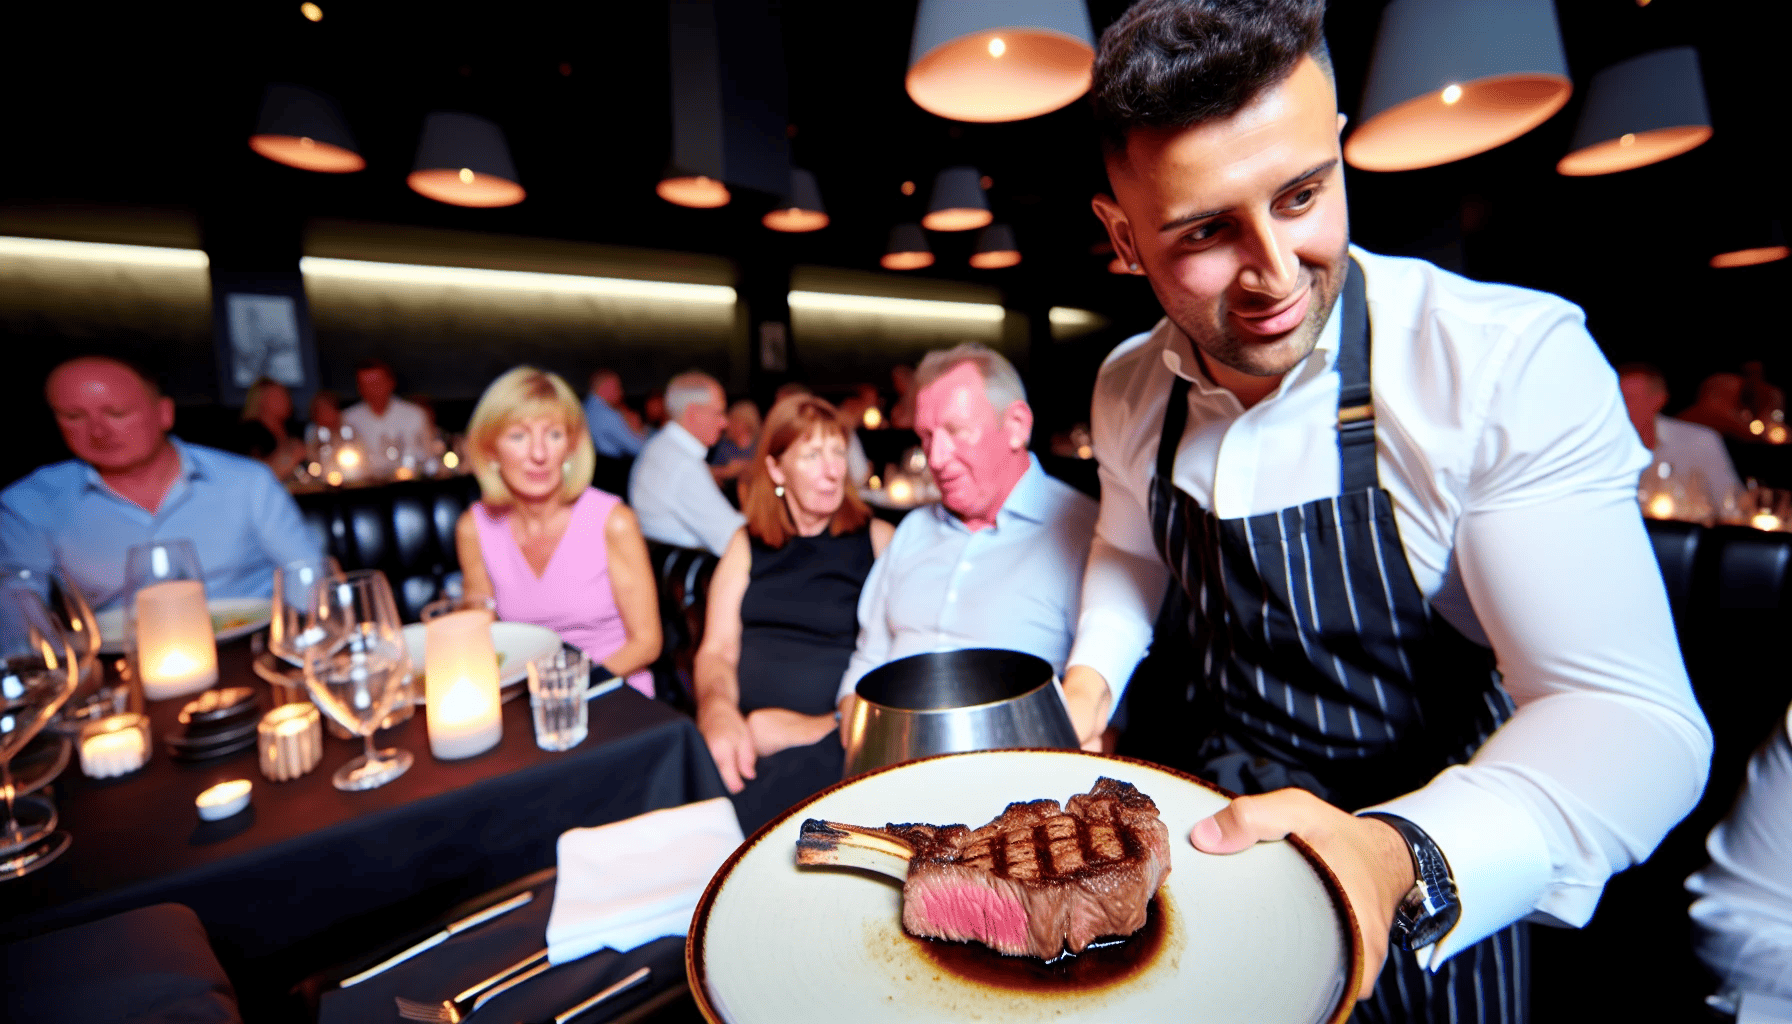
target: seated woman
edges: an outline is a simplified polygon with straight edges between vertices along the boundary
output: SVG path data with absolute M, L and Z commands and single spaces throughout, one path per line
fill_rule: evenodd
M 468 426 L 468 454 L 483 495 L 458 520 L 455 536 L 467 597 L 494 597 L 499 618 L 543 625 L 586 653 L 594 663 L 650 697 L 654 692 L 649 667 L 662 645 L 656 593 L 645 543 L 633 512 L 615 496 L 589 487 L 595 458 L 580 402 L 561 377 L 525 365 L 504 373 L 485 389 Z
M 711 579 L 704 636 L 695 661 L 697 721 L 733 800 L 742 828 L 749 832 L 797 802 L 841 778 L 845 757 L 836 731 L 835 694 L 858 637 L 857 604 L 865 578 L 894 531 L 890 525 L 874 518 L 846 479 L 847 435 L 833 406 L 821 399 L 801 394 L 778 402 L 767 418 L 751 468 L 741 483 L 747 523 L 734 536 Z
M 306 456 L 304 441 L 290 434 L 288 428 L 294 409 L 290 392 L 283 384 L 265 376 L 258 379 L 247 389 L 241 416 L 244 432 L 244 453 L 267 464 L 276 478 L 284 481 Z

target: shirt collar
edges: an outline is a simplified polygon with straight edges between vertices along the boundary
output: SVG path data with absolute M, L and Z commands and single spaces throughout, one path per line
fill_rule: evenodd
M 1163 333 L 1160 352 L 1165 367 L 1174 375 L 1189 381 L 1199 393 L 1216 393 L 1226 390 L 1211 381 L 1202 368 L 1191 341 L 1167 316 L 1159 328 Z M 1329 372 L 1333 367 L 1341 337 L 1342 298 L 1343 293 L 1341 288 L 1312 353 L 1285 376 L 1275 395 L 1282 394 L 1295 384 L 1314 375 Z
M 1036 455 L 1028 453 L 1029 466 L 1010 492 L 997 515 L 996 528 L 1000 527 L 1005 518 L 1015 516 L 1037 523 L 1045 522 L 1050 516 L 1053 504 L 1050 486 L 1045 472 Z M 937 517 L 961 529 L 968 529 L 959 518 L 948 509 L 942 501 L 932 506 Z
M 206 474 L 203 468 L 192 456 L 191 447 L 177 437 L 171 434 L 167 438 L 179 457 L 181 468 L 175 482 L 204 478 Z M 110 493 L 111 489 L 105 483 L 95 467 L 83 461 L 85 485 L 89 490 L 98 490 Z
M 679 447 L 701 459 L 707 456 L 708 449 L 684 427 L 676 421 L 668 421 L 662 429 Z

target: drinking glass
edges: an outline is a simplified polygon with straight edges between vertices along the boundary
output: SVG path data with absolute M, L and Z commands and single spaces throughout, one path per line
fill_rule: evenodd
M 527 665 L 529 691 L 537 744 L 542 750 L 563 751 L 580 744 L 588 736 L 588 709 L 585 696 L 589 683 L 591 668 L 588 656 L 578 649 L 563 647 L 557 651 L 529 661 Z
M 81 591 L 60 572 L 42 573 L 27 569 L 7 569 L 4 574 L 5 584 L 27 587 L 42 596 L 52 617 L 62 629 L 74 653 L 78 681 L 76 691 L 64 708 L 63 719 L 89 716 L 73 713 L 78 709 L 97 717 L 127 711 L 128 687 L 104 687 L 100 658 L 101 637 L 96 617 Z
M 12 878 L 35 871 L 62 853 L 70 842 L 67 832 L 56 832 L 57 816 L 53 805 L 43 795 L 16 797 L 10 766 L 13 757 L 31 741 L 67 700 L 78 684 L 78 660 L 74 649 L 37 590 L 11 581 L 0 589 L 0 658 L 5 662 L 0 674 L 0 794 L 6 815 L 0 827 L 0 878 Z
M 304 651 L 317 637 L 306 629 L 312 591 L 318 582 L 329 577 L 342 575 L 340 565 L 332 556 L 290 562 L 275 569 L 273 574 L 271 614 L 267 646 L 277 657 L 295 666 L 304 666 Z
M 316 640 L 305 648 L 305 684 L 315 704 L 330 718 L 364 739 L 364 754 L 343 765 L 331 778 L 338 790 L 353 791 L 376 788 L 402 775 L 413 763 L 412 753 L 398 748 L 375 750 L 372 736 L 401 694 L 408 693 L 405 683 L 411 669 L 392 592 L 383 572 L 363 570 L 321 580 L 313 589 L 306 628 L 319 630 Z

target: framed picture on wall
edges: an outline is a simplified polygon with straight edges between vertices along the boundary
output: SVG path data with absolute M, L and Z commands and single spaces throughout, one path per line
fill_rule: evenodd
M 285 385 L 293 395 L 295 407 L 302 408 L 319 386 L 318 364 L 309 310 L 300 273 L 253 273 L 213 271 L 214 320 L 220 403 L 240 406 L 249 387 L 264 376 Z

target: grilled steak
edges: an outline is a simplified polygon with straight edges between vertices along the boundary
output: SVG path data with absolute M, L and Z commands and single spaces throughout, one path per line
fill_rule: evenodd
M 1089 793 L 1071 796 L 1065 809 L 1050 799 L 1012 804 L 992 822 L 974 830 L 963 825 L 893 824 L 877 830 L 816 821 L 805 822 L 798 846 L 799 864 L 848 864 L 897 874 L 906 855 L 903 926 L 911 935 L 983 943 L 1004 954 L 1054 959 L 1065 952 L 1079 953 L 1098 937 L 1131 935 L 1145 924 L 1147 905 L 1171 867 L 1168 832 L 1152 800 L 1127 783 L 1101 777 Z

